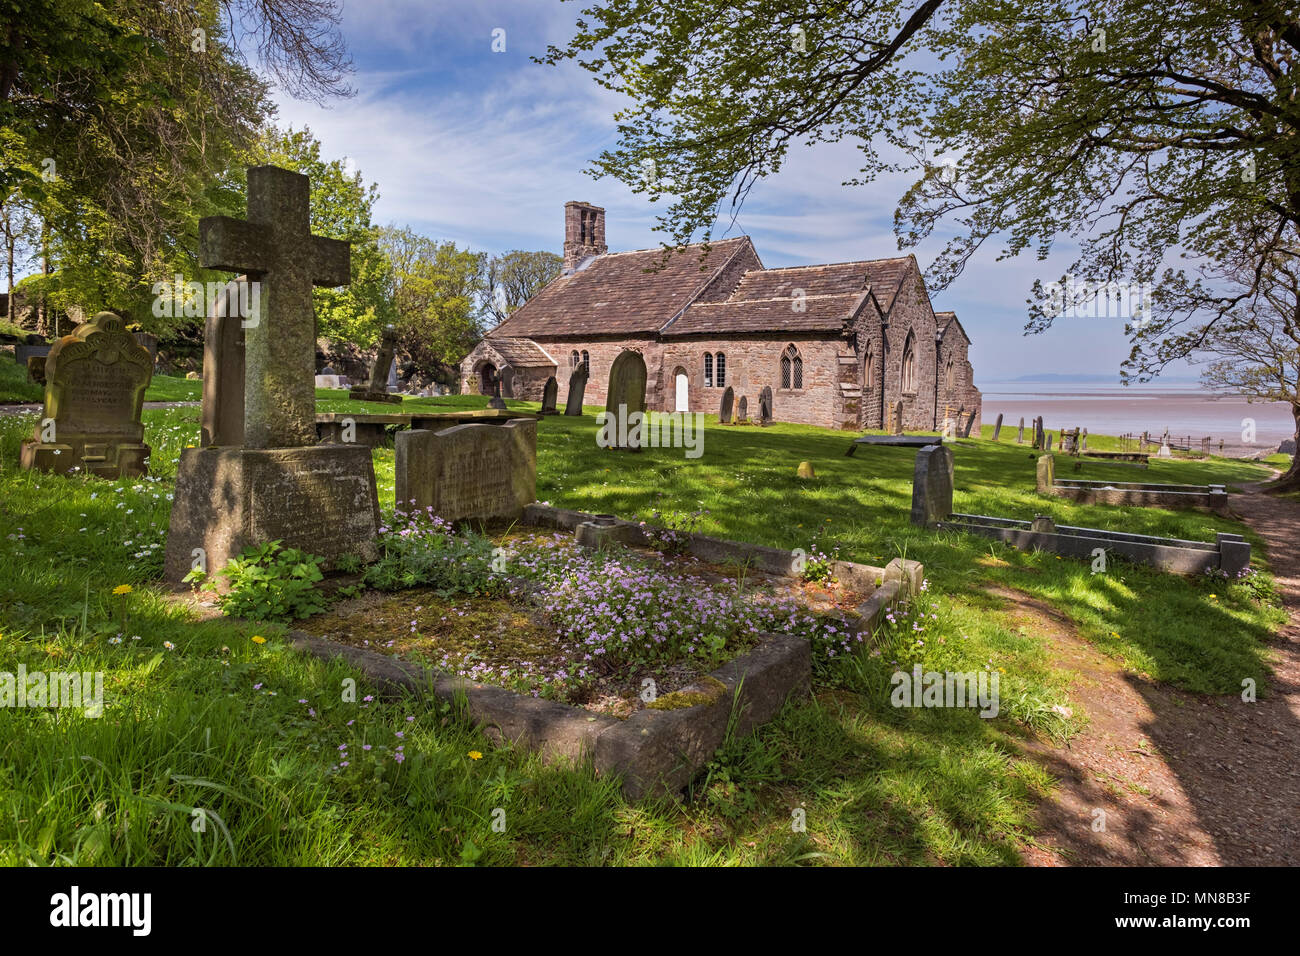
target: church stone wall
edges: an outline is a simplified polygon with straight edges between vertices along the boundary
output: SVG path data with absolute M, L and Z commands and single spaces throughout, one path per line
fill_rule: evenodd
M 890 309 L 885 337 L 886 345 L 884 376 L 884 397 L 887 411 L 895 400 L 903 401 L 903 423 L 905 430 L 933 430 L 936 426 L 935 397 L 937 352 L 936 343 L 936 322 L 920 273 L 913 271 L 904 279 Z M 916 386 L 914 391 L 904 393 L 901 388 L 902 366 L 905 345 L 909 332 L 913 334 L 916 359 Z

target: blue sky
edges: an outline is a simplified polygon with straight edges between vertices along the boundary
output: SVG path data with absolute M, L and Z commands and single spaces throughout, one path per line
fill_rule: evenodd
M 578 67 L 541 67 L 528 59 L 569 38 L 584 3 L 555 0 L 346 0 L 343 31 L 357 69 L 352 81 L 357 96 L 321 107 L 278 95 L 279 125 L 310 126 L 329 157 L 349 156 L 366 180 L 380 184 L 376 221 L 406 224 L 430 236 L 493 253 L 512 248 L 561 250 L 564 202 L 575 198 L 607 208 L 607 241 L 612 251 L 652 247 L 664 238 L 653 230 L 658 207 L 612 179 L 595 180 L 581 171 L 615 139 L 614 114 L 621 102 Z M 858 170 L 855 146 L 844 142 L 803 149 L 792 156 L 779 174 L 755 186 L 729 234 L 749 234 L 767 267 L 899 256 L 892 226 L 894 207 L 909 183 L 901 179 L 882 179 L 865 188 L 840 185 Z M 972 340 L 977 383 L 1041 373 L 1116 374 L 1128 350 L 1121 318 L 1062 318 L 1049 333 L 1024 337 L 1025 303 L 1034 279 L 1057 279 L 1069 263 L 1071 248 L 1064 246 L 1044 263 L 1028 256 L 998 263 L 996 248 L 984 250 L 950 288 L 932 297 L 937 310 L 956 310 Z M 924 269 L 940 246 L 940 238 L 913 250 Z M 492 52 L 493 30 L 505 30 L 505 52 Z

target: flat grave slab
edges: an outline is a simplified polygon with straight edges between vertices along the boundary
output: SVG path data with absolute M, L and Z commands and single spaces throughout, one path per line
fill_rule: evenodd
M 846 452 L 846 456 L 853 456 L 860 445 L 875 446 L 906 447 L 920 448 L 943 443 L 944 439 L 939 435 L 869 435 L 856 438 Z

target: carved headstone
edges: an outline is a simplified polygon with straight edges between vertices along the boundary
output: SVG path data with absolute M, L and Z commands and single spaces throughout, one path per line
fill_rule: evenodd
M 1001 428 L 1003 423 L 1003 414 L 999 413 L 996 419 L 992 437 L 995 442 L 999 440 Z
M 1043 421 L 1041 416 L 1034 418 L 1034 425 L 1033 448 L 1036 450 L 1042 450 L 1046 448 L 1043 427 Z
M 914 466 L 913 489 L 910 521 L 915 525 L 929 528 L 948 518 L 952 511 L 954 480 L 953 453 L 948 447 L 941 445 L 931 445 L 921 449 L 917 454 Z
M 573 370 L 569 377 L 565 412 L 565 416 L 581 416 L 583 412 L 583 405 L 585 390 L 588 379 L 588 373 L 586 364 L 581 364 Z
M 771 424 L 773 420 L 773 394 L 770 386 L 765 386 L 760 393 L 759 406 L 759 424 L 765 426 Z
M 978 416 L 978 409 L 971 412 L 963 428 L 962 433 L 962 438 L 969 438 L 975 421 Z
M 737 411 L 737 419 L 738 423 L 747 423 L 748 419 L 748 405 L 747 396 L 742 395 L 738 402 Z
M 1023 444 L 1025 424 L 1023 416 L 1019 420 L 1019 422 L 1016 439 L 1016 444 Z
M 432 508 L 432 513 L 448 521 L 469 520 L 517 519 L 536 496 L 536 420 L 516 418 L 501 425 L 471 424 L 455 426 L 438 432 L 419 429 L 398 432 L 396 440 L 395 494 L 399 510 L 411 511 Z
M 558 382 L 555 376 L 548 377 L 544 386 L 543 395 L 542 406 L 540 410 L 540 415 L 552 415 L 557 413 Z
M 641 429 L 634 427 L 636 420 L 632 416 L 638 412 L 643 419 L 646 408 L 647 369 L 642 354 L 626 349 L 615 360 L 611 367 L 606 402 L 606 414 L 614 416 L 627 425 L 610 429 L 610 433 L 614 438 L 609 447 L 639 450 Z
M 890 433 L 893 435 L 899 435 L 903 434 L 903 404 L 901 400 L 897 400 L 892 407 L 890 417 Z
M 728 424 L 732 423 L 734 399 L 734 389 L 729 385 L 724 391 L 721 401 L 719 416 L 719 422 L 722 424 Z
M 141 416 L 144 394 L 152 377 L 153 362 L 149 354 L 124 327 L 123 320 L 114 313 L 102 312 L 53 344 L 45 361 L 45 395 L 42 419 L 31 440 L 23 443 L 20 455 L 22 468 L 61 473 L 77 471 L 108 478 L 146 474 L 150 447 L 144 443 Z

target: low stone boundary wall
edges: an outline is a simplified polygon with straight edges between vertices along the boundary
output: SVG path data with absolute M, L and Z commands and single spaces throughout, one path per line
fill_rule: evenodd
M 519 419 L 536 419 L 541 417 L 530 413 L 486 409 L 457 412 L 401 413 L 341 412 L 316 413 L 316 426 L 319 439 L 324 444 L 346 444 L 345 429 L 350 427 L 353 435 L 352 442 L 374 448 L 385 445 L 389 428 L 404 428 L 437 431 L 463 424 L 500 424 Z

